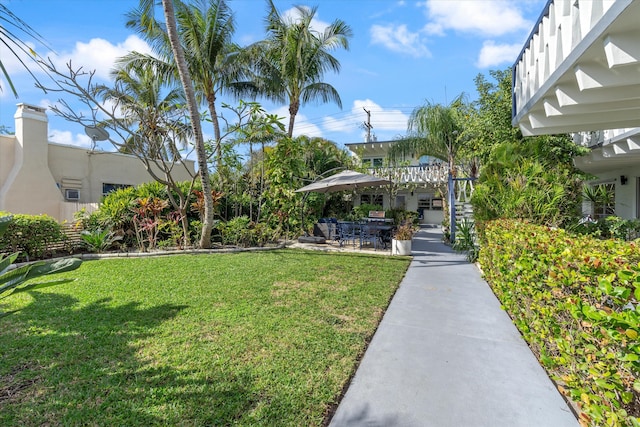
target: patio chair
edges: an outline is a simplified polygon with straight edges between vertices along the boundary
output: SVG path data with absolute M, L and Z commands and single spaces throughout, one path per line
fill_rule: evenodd
M 382 244 L 380 237 L 380 231 L 378 227 L 374 225 L 368 224 L 362 224 L 360 231 L 360 249 L 364 244 L 369 243 L 373 244 L 374 249 L 377 250 L 378 244 Z
M 339 242 L 339 246 L 341 247 L 347 242 L 352 241 L 354 246 L 358 235 L 357 231 L 358 227 L 356 223 L 350 222 L 338 222 L 337 225 L 338 238 Z

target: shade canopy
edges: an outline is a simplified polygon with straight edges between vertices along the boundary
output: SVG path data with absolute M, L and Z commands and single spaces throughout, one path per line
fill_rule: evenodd
M 346 170 L 303 187 L 296 190 L 296 192 L 313 192 L 324 193 L 348 190 L 352 190 L 365 187 L 378 187 L 392 184 L 392 181 L 374 176 L 365 174 L 350 170 Z

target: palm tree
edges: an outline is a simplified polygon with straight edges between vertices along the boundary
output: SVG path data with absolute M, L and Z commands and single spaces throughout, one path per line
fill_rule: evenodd
M 123 145 L 119 147 L 119 151 L 152 160 L 161 160 L 167 162 L 177 161 L 181 158 L 180 149 L 184 147 L 189 136 L 189 128 L 182 119 L 184 115 L 184 96 L 181 89 L 174 87 L 166 87 L 164 82 L 157 78 L 154 71 L 150 66 L 127 70 L 117 69 L 111 74 L 114 79 L 114 86 L 99 85 L 95 87 L 94 93 L 104 101 L 115 103 L 123 116 L 119 120 L 121 124 L 133 130 Z M 182 143 L 182 147 L 176 146 L 176 141 Z
M 173 5 L 173 0 L 162 0 L 167 31 L 170 44 L 186 98 L 192 128 L 195 139 L 195 146 L 198 163 L 199 175 L 200 173 L 204 204 L 203 223 L 201 236 L 199 244 L 200 247 L 206 249 L 211 247 L 211 234 L 213 226 L 213 213 L 214 205 L 209 176 L 206 152 L 201 126 L 200 116 L 196 100 L 194 88 L 183 49 L 179 39 Z
M 221 92 L 235 95 L 256 93 L 255 86 L 243 79 L 245 67 L 240 66 L 239 59 L 240 48 L 230 40 L 235 30 L 234 20 L 225 0 L 200 0 L 192 4 L 186 4 L 180 1 L 174 1 L 177 31 L 199 104 L 206 103 L 213 127 L 218 169 L 222 161 L 221 143 L 222 136 L 217 111 L 216 102 Z M 144 36 L 154 49 L 157 56 L 148 55 L 132 52 L 119 60 L 119 64 L 124 68 L 135 67 L 142 63 L 152 64 L 156 67 L 159 79 L 176 80 L 179 76 L 166 29 L 153 18 L 144 7 L 129 12 L 127 26 L 134 29 Z
M 391 159 L 403 158 L 407 156 L 419 157 L 423 155 L 428 155 L 447 162 L 450 174 L 456 176 L 456 162 L 459 153 L 464 144 L 463 133 L 464 128 L 462 118 L 467 107 L 464 98 L 464 94 L 461 94 L 448 105 L 435 104 L 428 102 L 424 105 L 413 110 L 408 123 L 408 135 L 394 143 L 390 148 L 389 155 Z
M 322 80 L 326 71 L 340 72 L 340 62 L 328 52 L 341 47 L 348 50 L 349 46 L 348 38 L 352 36 L 351 28 L 342 20 L 337 19 L 321 32 L 313 29 L 312 25 L 317 9 L 303 6 L 295 6 L 299 16 L 296 20 L 288 19 L 280 14 L 274 5 L 272 0 L 268 0 L 269 9 L 266 21 L 267 38 L 249 47 L 249 51 L 256 60 L 255 67 L 257 81 L 266 97 L 274 102 L 288 102 L 290 118 L 287 131 L 290 138 L 292 136 L 296 116 L 301 106 L 310 101 L 334 102 L 342 109 L 340 96 L 335 88 Z
M 249 157 L 248 166 L 250 177 L 250 211 L 249 216 L 253 221 L 253 201 L 255 190 L 255 179 L 254 166 L 257 161 L 254 155 L 253 145 L 258 143 L 261 144 L 260 175 L 260 184 L 259 195 L 263 194 L 264 190 L 264 160 L 265 144 L 278 141 L 284 136 L 284 125 L 280 122 L 280 118 L 274 114 L 267 114 L 260 104 L 254 102 L 250 103 L 241 102 L 241 106 L 245 106 L 248 110 L 247 114 L 247 122 L 235 130 L 235 136 L 231 142 L 235 145 L 249 144 Z M 256 218 L 260 220 L 261 204 L 259 202 Z

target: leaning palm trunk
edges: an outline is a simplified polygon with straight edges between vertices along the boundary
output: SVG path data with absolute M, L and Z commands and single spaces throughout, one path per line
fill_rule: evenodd
M 204 199 L 204 214 L 201 237 L 198 245 L 202 248 L 211 248 L 211 235 L 213 224 L 213 201 L 211 191 L 211 186 L 209 178 L 207 160 L 198 108 L 191 78 L 182 47 L 179 41 L 173 5 L 173 0 L 162 0 L 168 36 L 173 54 L 174 54 L 181 82 L 185 93 L 194 136 L 199 171 Z

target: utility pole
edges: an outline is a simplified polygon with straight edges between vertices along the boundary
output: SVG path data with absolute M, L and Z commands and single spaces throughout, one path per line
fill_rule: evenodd
M 370 119 L 371 115 L 370 111 L 363 107 L 363 109 L 367 114 L 367 120 L 368 121 L 364 122 L 364 127 L 367 131 L 366 142 L 371 142 L 371 130 L 373 127 L 371 124 Z

